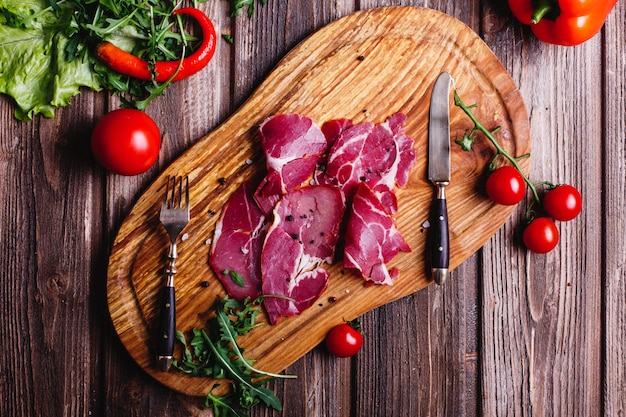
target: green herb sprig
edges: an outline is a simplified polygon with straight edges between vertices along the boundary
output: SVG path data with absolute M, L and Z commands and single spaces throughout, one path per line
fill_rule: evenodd
M 482 133 L 492 144 L 495 148 L 496 152 L 489 165 L 489 170 L 493 171 L 496 167 L 497 158 L 503 157 L 511 163 L 515 169 L 519 171 L 528 187 L 531 191 L 535 202 L 540 204 L 540 198 L 538 193 L 536 184 L 534 184 L 520 166 L 519 161 L 523 159 L 528 158 L 531 154 L 526 154 L 519 157 L 515 157 L 511 155 L 499 144 L 494 135 L 501 129 L 501 125 L 492 130 L 487 129 L 477 118 L 471 110 L 477 105 L 466 105 L 461 99 L 455 88 L 454 93 L 454 99 L 455 105 L 461 109 L 471 120 L 474 126 L 470 131 L 464 133 L 462 139 L 454 141 L 465 151 L 471 151 L 474 142 L 476 138 L 475 134 L 478 132 Z
M 205 406 L 213 408 L 216 417 L 242 417 L 246 415 L 244 411 L 261 402 L 268 406 L 277 410 L 283 409 L 280 401 L 271 390 L 262 386 L 272 378 L 295 378 L 296 376 L 264 372 L 253 367 L 253 362 L 243 356 L 243 349 L 236 343 L 239 336 L 245 335 L 263 323 L 256 323 L 260 312 L 259 305 L 262 299 L 238 301 L 225 296 L 218 304 L 215 317 L 206 326 L 214 332 L 203 329 L 192 329 L 192 338 L 188 344 L 183 332 L 177 331 L 177 339 L 183 346 L 182 359 L 174 361 L 174 366 L 180 370 L 194 376 L 228 380 L 231 385 L 231 393 L 222 396 L 210 392 L 205 399 Z
M 254 6 L 256 1 L 262 5 L 266 5 L 267 0 L 230 0 L 232 7 L 232 16 L 239 16 L 246 8 L 248 18 L 252 17 L 254 13 Z

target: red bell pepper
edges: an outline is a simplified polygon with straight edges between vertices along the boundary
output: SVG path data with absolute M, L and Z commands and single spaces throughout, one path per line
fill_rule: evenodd
M 602 27 L 608 15 L 618 0 L 507 0 L 510 8 L 514 15 L 520 22 L 529 25 L 537 38 L 547 43 L 569 46 L 578 45 L 592 38 Z
M 199 71 L 206 66 L 213 56 L 216 48 L 216 33 L 213 25 L 209 18 L 200 10 L 192 7 L 175 10 L 172 15 L 182 14 L 191 16 L 198 22 L 202 33 L 202 43 L 194 53 L 180 61 L 157 61 L 154 66 L 154 75 L 148 62 L 121 49 L 109 42 L 103 42 L 96 48 L 96 55 L 110 68 L 119 73 L 143 80 L 150 80 L 154 77 L 156 82 L 164 82 L 168 80 L 174 75 L 173 81 L 185 78 Z

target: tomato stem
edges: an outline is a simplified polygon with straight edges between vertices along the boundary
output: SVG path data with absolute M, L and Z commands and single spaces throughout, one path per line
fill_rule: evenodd
M 473 135 L 477 130 L 484 134 L 487 139 L 491 142 L 496 149 L 497 152 L 492 161 L 493 162 L 498 155 L 502 155 L 504 157 L 512 164 L 515 169 L 519 171 L 528 187 L 532 192 L 535 202 L 539 204 L 541 203 L 535 184 L 533 184 L 521 168 L 518 162 L 519 160 L 530 156 L 530 153 L 517 158 L 509 154 L 498 142 L 494 137 L 494 133 L 498 132 L 502 128 L 499 126 L 492 131 L 485 128 L 482 124 L 476 117 L 471 110 L 471 109 L 477 106 L 475 105 L 468 106 L 463 103 L 455 88 L 454 95 L 455 105 L 463 110 L 463 111 L 472 121 L 474 123 L 474 127 L 471 131 L 469 136 L 465 135 L 464 139 L 473 142 L 474 138 Z M 457 141 L 462 146 L 466 146 L 458 141 Z

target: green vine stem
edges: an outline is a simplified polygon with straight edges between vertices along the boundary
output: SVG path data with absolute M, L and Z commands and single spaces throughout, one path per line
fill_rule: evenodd
M 532 183 L 528 177 L 521 168 L 518 161 L 523 158 L 530 156 L 530 153 L 517 158 L 509 154 L 498 142 L 493 135 L 500 130 L 500 126 L 491 131 L 484 127 L 472 112 L 472 108 L 477 107 L 474 105 L 468 106 L 463 103 L 455 88 L 454 95 L 455 105 L 463 110 L 463 111 L 471 120 L 474 124 L 474 128 L 469 133 L 465 132 L 462 140 L 457 140 L 456 143 L 460 145 L 464 150 L 469 151 L 475 139 L 474 133 L 479 130 L 495 147 L 497 152 L 492 162 L 500 155 L 507 159 L 520 173 L 528 187 L 532 192 L 534 200 L 537 204 L 541 204 L 541 202 L 536 185 Z

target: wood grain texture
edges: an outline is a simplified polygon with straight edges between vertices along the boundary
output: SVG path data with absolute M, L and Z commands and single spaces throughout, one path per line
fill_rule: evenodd
M 360 316 L 366 331 L 364 348 L 354 359 L 342 360 L 331 357 L 323 347 L 317 347 L 286 369 L 300 378 L 270 383 L 284 403 L 283 412 L 254 408 L 251 417 L 444 416 L 618 416 L 626 414 L 625 318 L 623 308 L 626 298 L 624 205 L 626 201 L 626 64 L 626 1 L 619 2 L 594 40 L 570 49 L 543 44 L 513 18 L 504 0 L 270 0 L 252 16 L 231 17 L 229 1 L 215 0 L 199 4 L 216 24 L 217 33 L 233 33 L 234 45 L 220 41 L 211 65 L 191 78 L 172 85 L 147 108 L 165 134 L 158 164 L 144 175 L 129 178 L 112 175 L 97 166 L 88 149 L 88 136 L 97 117 L 119 106 L 119 98 L 85 91 L 51 120 L 37 118 L 30 124 L 14 120 L 12 101 L 0 96 L 0 251 L 0 337 L 4 351 L 0 356 L 0 416 L 125 417 L 156 415 L 164 417 L 213 416 L 201 399 L 175 392 L 146 373 L 125 350 L 109 318 L 106 291 L 108 256 L 118 229 L 139 198 L 170 163 L 235 113 L 293 47 L 323 26 L 353 12 L 384 6 L 425 6 L 456 17 L 476 32 L 496 54 L 519 88 L 528 110 L 533 148 L 532 178 L 570 182 L 582 189 L 585 206 L 582 218 L 559 226 L 562 244 L 549 256 L 528 255 L 519 244 L 524 212 L 519 208 L 485 246 L 461 264 L 442 288 L 433 285 Z
M 533 415 L 597 415 L 601 383 L 600 345 L 595 342 L 601 338 L 601 255 L 600 251 L 602 198 L 598 184 L 602 183 L 601 165 L 589 162 L 602 160 L 602 141 L 588 140 L 602 130 L 600 118 L 588 116 L 602 113 L 602 80 L 599 50 L 601 38 L 597 36 L 583 47 L 569 48 L 545 45 L 529 35 L 515 45 L 516 34 L 509 25 L 501 25 L 507 30 L 488 35 L 488 42 L 497 45 L 494 50 L 503 60 L 520 86 L 528 107 L 533 135 L 533 154 L 541 156 L 542 162 L 534 164 L 530 174 L 533 181 L 576 184 L 586 196 L 585 209 L 579 219 L 570 223 L 560 223 L 561 242 L 555 251 L 545 256 L 528 253 L 512 239 L 524 221 L 521 212 L 517 221 L 500 236 L 493 239 L 484 247 L 484 264 L 492 267 L 483 271 L 483 349 L 482 356 L 485 369 L 499 369 L 494 373 L 483 373 L 483 415 L 517 415 L 533 409 Z M 512 43 L 523 60 L 516 59 L 514 54 L 509 53 Z M 547 95 L 545 89 L 554 89 L 561 94 Z M 508 280 L 500 279 L 503 274 L 507 274 Z M 583 84 L 574 80 L 586 79 Z
M 604 397 L 600 401 L 604 406 L 604 415 L 609 416 L 626 415 L 626 350 L 623 340 L 626 335 L 626 316 L 624 309 L 626 297 L 626 223 L 624 212 L 626 205 L 626 117 L 626 43 L 626 4 L 622 1 L 606 22 L 606 35 L 603 47 L 605 59 L 603 77 L 604 91 L 602 105 L 603 122 L 602 136 L 603 150 L 606 160 L 602 167 L 604 184 L 603 208 L 606 215 L 603 218 L 602 254 L 605 264 L 605 271 L 599 276 L 603 291 L 603 306 L 605 326 L 603 361 L 605 369 L 604 377 L 602 382 L 605 388 Z
M 152 346 L 155 305 L 162 285 L 161 272 L 165 235 L 158 221 L 158 209 L 165 176 L 177 173 L 190 174 L 192 220 L 185 231 L 190 238 L 180 245 L 177 288 L 178 308 L 177 327 L 185 331 L 204 326 L 222 289 L 208 266 L 208 246 L 220 208 L 240 182 L 264 173 L 255 127 L 267 117 L 277 113 L 294 112 L 308 115 L 320 123 L 335 118 L 347 117 L 358 122 L 365 120 L 380 122 L 398 110 L 407 115 L 407 134 L 416 139 L 417 163 L 407 186 L 399 195 L 398 227 L 414 251 L 410 254 L 401 254 L 391 263 L 402 271 L 402 277 L 391 287 L 364 288 L 362 280 L 334 264 L 330 269 L 332 278 L 318 305 L 296 318 L 284 320 L 263 333 L 252 334 L 242 342 L 249 356 L 256 359 L 258 367 L 272 372 L 281 371 L 320 342 L 331 326 L 344 319 L 351 319 L 379 306 L 412 293 L 429 284 L 424 260 L 426 236 L 422 225 L 427 218 L 433 191 L 426 179 L 427 115 L 430 92 L 434 79 L 443 69 L 452 73 L 459 93 L 470 103 L 477 102 L 477 115 L 503 128 L 502 141 L 512 154 L 522 155 L 528 152 L 530 144 L 526 112 L 518 91 L 499 61 L 469 28 L 451 17 L 428 9 L 405 8 L 383 8 L 351 15 L 326 26 L 290 52 L 244 105 L 229 119 L 174 161 L 139 200 L 122 226 L 113 247 L 109 265 L 108 300 L 112 321 L 121 340 L 135 360 L 155 378 L 174 389 L 192 395 L 206 394 L 215 382 L 208 380 L 201 381 L 180 373 L 162 373 L 155 370 Z M 490 145 L 483 141 L 469 154 L 456 147 L 452 157 L 452 184 L 449 188 L 452 269 L 476 251 L 506 220 L 512 208 L 494 205 L 476 191 L 486 165 L 494 154 Z M 458 108 L 452 115 L 452 132 L 462 132 L 470 127 L 468 120 Z M 204 280 L 212 282 L 206 290 L 199 285 Z M 331 296 L 339 300 L 335 303 L 325 302 Z

